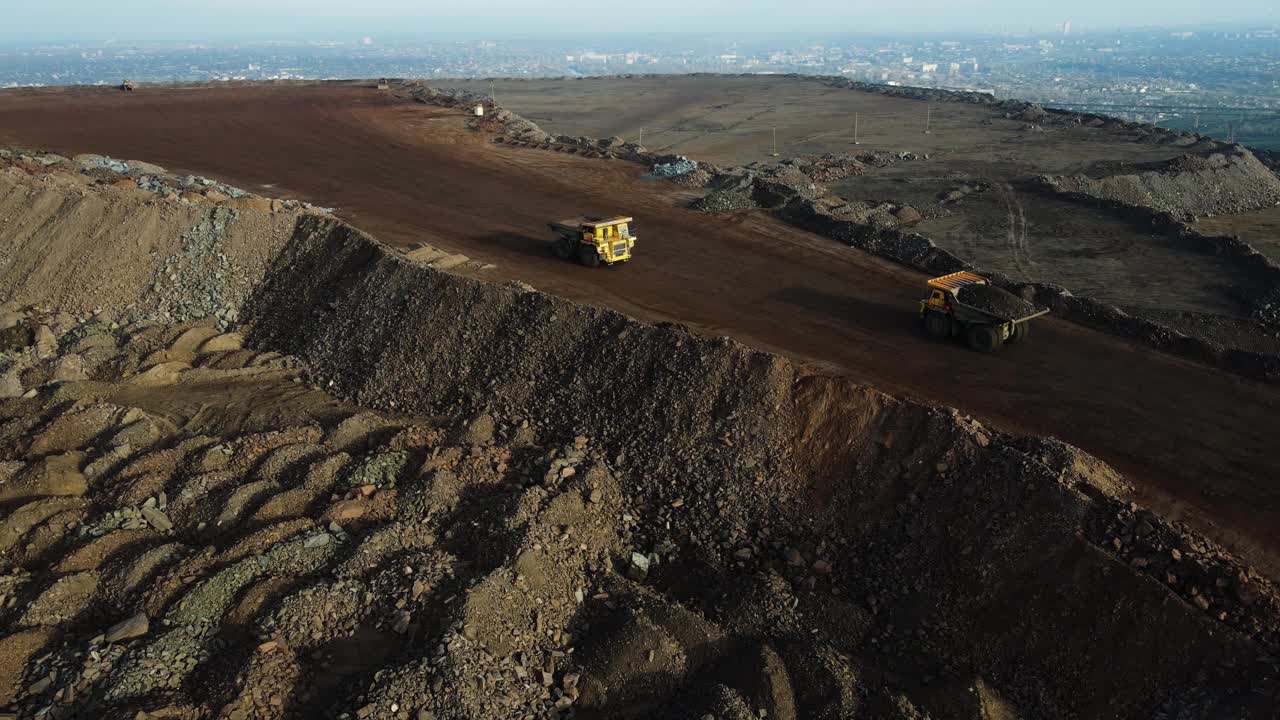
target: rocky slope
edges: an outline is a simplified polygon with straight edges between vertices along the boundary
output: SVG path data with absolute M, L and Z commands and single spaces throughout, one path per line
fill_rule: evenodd
M 1001 434 L 953 411 L 895 398 L 841 379 L 810 375 L 777 356 L 559 300 L 523 286 L 498 287 L 423 266 L 330 217 L 301 215 L 237 314 L 245 336 L 205 324 L 60 315 L 81 278 L 69 264 L 41 277 L 52 293 L 46 308 L 4 306 L 5 370 L 22 392 L 0 403 L 0 710 L 20 717 L 345 718 L 644 717 L 706 718 L 1270 717 L 1277 702 L 1277 595 L 1270 585 L 1209 542 L 1126 501 L 1125 480 L 1096 460 L 1060 442 Z M 145 275 L 127 289 L 145 307 L 158 291 Z M 0 275 L 4 294 L 23 298 L 33 283 Z M 86 249 L 101 239 L 82 233 L 64 239 Z M 78 302 L 95 302 L 91 286 L 74 294 Z

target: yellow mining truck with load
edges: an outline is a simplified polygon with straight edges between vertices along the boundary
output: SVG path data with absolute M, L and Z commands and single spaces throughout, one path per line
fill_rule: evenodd
M 609 265 L 630 260 L 633 248 L 637 239 L 633 218 L 625 216 L 606 217 L 582 216 L 548 224 L 549 228 L 557 234 L 555 245 L 556 254 L 563 259 L 575 259 L 589 267 L 595 267 L 602 263 Z
M 939 338 L 963 337 L 970 347 L 981 352 L 994 352 L 1004 345 L 1019 342 L 1027 337 L 1029 320 L 1049 313 L 1048 309 L 1037 306 L 1009 292 L 990 284 L 988 280 L 972 272 L 957 272 L 927 280 L 931 295 L 920 302 L 920 321 L 928 335 Z

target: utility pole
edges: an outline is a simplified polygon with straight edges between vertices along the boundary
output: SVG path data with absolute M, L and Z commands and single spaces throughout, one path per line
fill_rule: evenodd
M 1227 122 L 1227 144 L 1234 144 L 1235 142 L 1234 129 L 1233 124 L 1229 119 Z
M 496 94 L 493 81 L 490 82 L 491 96 L 491 103 L 495 108 L 497 107 L 496 98 Z
M 773 139 L 772 144 L 772 151 L 771 156 L 776 157 L 780 154 L 777 152 L 777 147 L 776 124 L 772 129 L 772 135 Z
M 854 125 L 853 129 L 854 137 L 853 144 L 858 145 L 860 144 L 858 136 L 859 122 L 859 114 L 855 111 L 854 118 Z
M 931 134 L 931 104 L 928 104 L 926 112 L 926 124 L 924 134 Z
M 639 139 L 638 144 L 642 149 L 643 147 L 643 133 L 644 129 L 642 126 L 639 131 Z

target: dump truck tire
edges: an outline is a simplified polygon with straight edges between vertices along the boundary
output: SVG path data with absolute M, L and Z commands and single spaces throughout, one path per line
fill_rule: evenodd
M 593 247 L 584 245 L 579 248 L 578 253 L 579 262 L 588 267 L 597 267 L 600 263 L 600 258 L 597 250 Z
M 1014 325 L 1006 342 L 1010 344 L 1019 342 L 1023 340 L 1027 337 L 1029 330 L 1028 323 L 1022 322 Z
M 945 339 L 951 335 L 951 319 L 945 315 L 937 312 L 930 312 L 925 315 L 924 321 L 925 331 L 931 337 L 941 339 Z
M 556 241 L 555 246 L 555 252 L 558 257 L 565 260 L 571 259 L 573 255 L 573 247 L 568 243 L 562 239 Z
M 986 353 L 994 352 L 1000 348 L 1002 342 L 999 332 L 996 327 L 989 325 L 971 325 L 967 333 L 967 340 L 970 347 L 975 350 Z

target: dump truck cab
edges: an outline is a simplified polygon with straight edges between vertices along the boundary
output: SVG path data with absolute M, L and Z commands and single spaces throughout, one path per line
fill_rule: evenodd
M 554 245 L 557 255 L 564 259 L 576 259 L 586 266 L 594 267 L 602 263 L 609 265 L 630 260 L 637 237 L 633 218 L 628 216 L 601 217 L 591 216 L 583 216 L 547 224 L 558 235 Z
M 984 352 L 993 352 L 1005 344 L 1016 343 L 1026 338 L 1029 329 L 1028 321 L 1050 312 L 1019 297 L 992 285 L 986 279 L 972 272 L 962 271 L 927 280 L 930 295 L 920 302 L 920 321 L 929 335 L 940 338 L 963 337 L 972 348 Z

